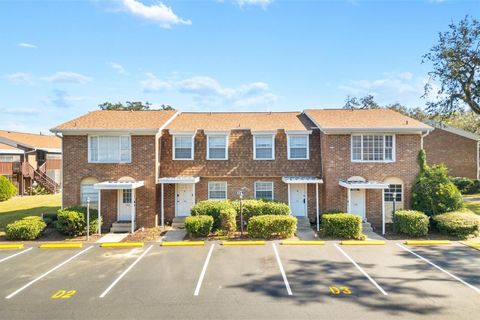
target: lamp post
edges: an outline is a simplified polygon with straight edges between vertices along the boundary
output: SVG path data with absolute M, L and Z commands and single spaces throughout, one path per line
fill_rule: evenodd
M 395 192 L 393 192 L 393 209 L 392 214 L 393 226 L 393 230 L 395 234 L 397 230 L 396 229 L 395 219 L 396 203 L 396 199 L 397 193 Z
M 87 228 L 86 232 L 87 236 L 87 241 L 89 241 L 89 236 L 90 220 L 90 199 L 91 198 L 87 197 Z
M 244 190 L 246 190 L 246 187 L 242 187 L 237 193 L 238 197 L 239 195 L 240 205 L 240 218 L 241 236 L 243 237 L 244 226 L 243 213 L 243 198 Z

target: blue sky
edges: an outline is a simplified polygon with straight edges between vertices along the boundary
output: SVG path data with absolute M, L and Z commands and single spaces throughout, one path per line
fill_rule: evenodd
M 421 56 L 435 43 L 439 31 L 446 30 L 449 23 L 480 11 L 480 1 L 363 1 L 359 0 L 341 1 L 225 0 L 181 1 L 120 0 L 115 1 L 0 1 L 0 128 L 19 131 L 46 132 L 49 128 L 94 109 L 104 101 L 149 101 L 155 105 L 169 104 L 184 111 L 283 111 L 310 108 L 342 108 L 347 95 L 361 96 L 371 93 L 382 103 L 398 102 L 410 106 L 422 106 L 426 103 L 421 97 L 430 66 L 421 62 Z

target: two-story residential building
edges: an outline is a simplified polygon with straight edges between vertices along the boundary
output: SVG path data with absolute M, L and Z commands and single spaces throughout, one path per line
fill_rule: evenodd
M 238 192 L 242 191 L 245 198 L 269 199 L 288 203 L 294 216 L 309 217 L 312 222 L 324 210 L 339 210 L 355 213 L 381 230 L 390 217 L 391 206 L 395 198 L 397 208 L 409 206 L 411 185 L 419 171 L 417 156 L 422 146 L 422 136 L 433 128 L 391 110 L 342 110 L 324 109 L 298 112 L 211 112 L 135 111 L 95 111 L 56 127 L 52 131 L 62 133 L 64 155 L 63 206 L 85 205 L 87 197 L 94 206 L 98 203 L 106 228 L 116 222 L 126 222 L 131 229 L 161 225 L 175 217 L 187 216 L 195 203 L 202 200 L 238 199 Z

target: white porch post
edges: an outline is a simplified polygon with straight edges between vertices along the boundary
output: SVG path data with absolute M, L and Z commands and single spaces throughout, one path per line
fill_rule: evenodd
M 351 213 L 351 195 L 350 188 L 347 188 L 347 210 L 348 212 L 346 213 Z
M 98 215 L 98 221 L 97 219 L 98 225 L 98 235 L 101 236 L 101 223 L 102 225 L 101 216 L 101 189 L 99 189 L 98 192 L 98 211 L 97 209 Z
M 290 189 L 291 191 L 290 183 L 287 183 L 288 193 L 288 205 L 291 209 L 290 196 Z
M 193 203 L 195 206 L 195 197 L 196 199 L 195 194 L 195 185 L 197 184 L 193 183 L 192 191 Z
M 385 203 L 384 194 L 385 190 L 383 188 L 382 191 L 382 235 L 385 235 Z
M 132 189 L 131 200 L 132 201 L 131 206 L 131 231 L 132 235 L 134 233 L 135 225 L 135 189 Z
M 163 229 L 165 228 L 164 223 L 164 185 L 165 184 L 161 183 L 161 226 Z
M 316 184 L 316 221 L 317 233 L 319 230 L 319 187 L 317 182 Z

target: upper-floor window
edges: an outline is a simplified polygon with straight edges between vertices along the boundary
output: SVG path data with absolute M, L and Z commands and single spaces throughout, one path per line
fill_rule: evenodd
M 288 135 L 288 159 L 306 160 L 309 159 L 309 136 L 307 135 Z
M 273 135 L 255 135 L 254 138 L 254 159 L 257 160 L 274 160 L 274 146 L 275 136 Z
M 260 199 L 273 200 L 274 196 L 273 195 L 273 182 L 255 182 L 255 197 L 256 199 Z
M 208 199 L 213 200 L 226 200 L 227 198 L 227 182 L 217 182 L 212 181 L 208 182 Z
M 20 160 L 20 155 L 0 155 L 0 162 L 19 162 Z
M 127 163 L 131 162 L 131 136 L 89 136 L 89 162 L 94 163 Z
M 223 135 L 219 136 L 208 136 L 207 139 L 207 159 L 210 160 L 227 160 L 228 158 L 228 136 Z
M 194 136 L 174 136 L 173 139 L 173 159 L 176 160 L 193 160 L 194 158 Z
M 351 146 L 351 157 L 352 161 L 357 162 L 390 162 L 395 161 L 394 146 L 394 135 L 352 135 Z

